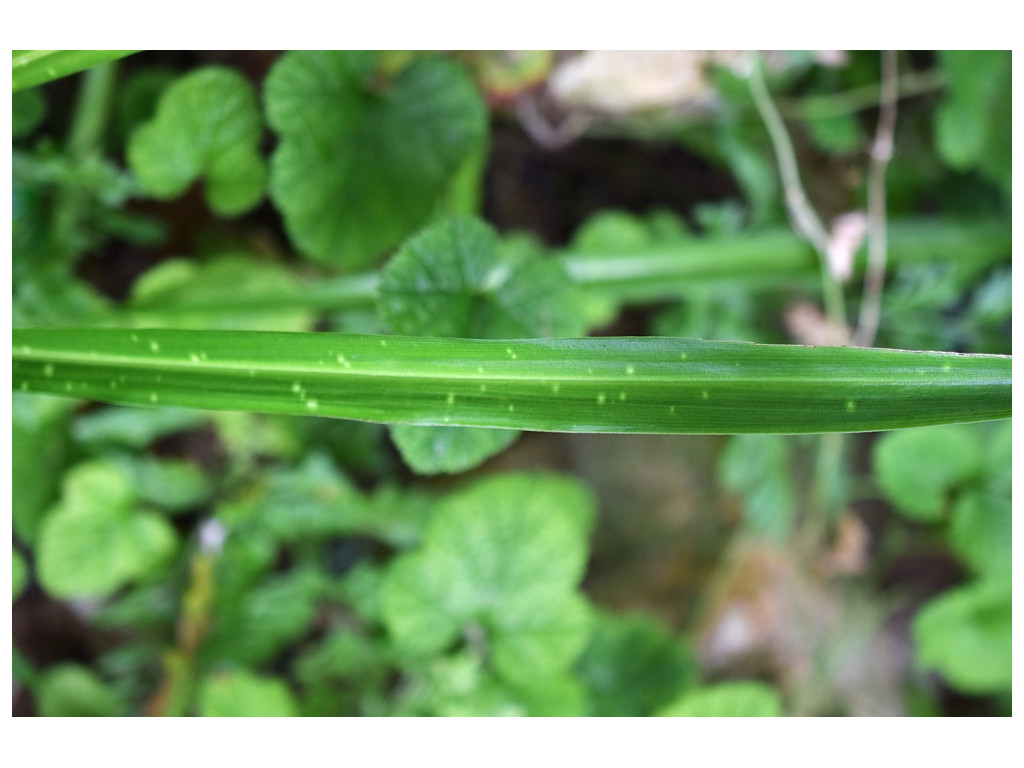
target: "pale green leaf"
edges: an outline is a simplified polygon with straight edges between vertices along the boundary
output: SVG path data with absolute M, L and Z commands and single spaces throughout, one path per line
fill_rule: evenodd
M 132 133 L 127 152 L 128 161 L 144 190 L 158 199 L 170 199 L 180 196 L 196 179 L 204 178 L 207 201 L 213 211 L 224 216 L 238 215 L 254 207 L 262 198 L 266 177 L 265 165 L 259 154 L 262 122 L 254 91 L 246 79 L 233 69 L 218 66 L 198 69 L 179 79 L 162 94 L 155 117 Z
M 246 670 L 239 669 L 214 673 L 203 680 L 198 689 L 199 715 L 205 717 L 289 717 L 298 715 L 298 709 L 293 696 L 284 681 L 272 677 L 260 676 Z
M 966 427 L 949 426 L 896 432 L 883 436 L 875 446 L 873 460 L 875 476 L 887 498 L 909 519 L 922 522 L 939 521 L 946 512 L 950 492 L 978 472 L 981 461 L 980 447 L 975 433 Z
M 978 574 L 990 574 L 1009 573 L 1012 563 L 1012 514 L 1011 501 L 1008 495 L 1004 497 L 972 490 L 960 496 L 953 508 L 949 531 L 950 546 L 962 561 Z
M 72 433 L 75 440 L 91 448 L 107 447 L 111 446 L 140 449 L 146 447 L 156 439 L 188 429 L 200 426 L 209 419 L 204 413 L 184 409 L 168 408 L 141 409 L 118 407 L 109 407 L 92 411 L 77 418 L 73 424 Z
M 483 102 L 467 75 L 452 61 L 433 56 L 416 59 L 385 85 L 372 80 L 373 56 L 366 51 L 290 51 L 274 66 L 265 84 L 268 121 L 281 138 L 272 161 L 271 194 L 284 215 L 287 230 L 298 248 L 313 259 L 351 268 L 369 264 L 428 220 L 441 194 L 463 162 L 485 138 L 486 114 Z
M 273 293 L 275 302 L 286 302 L 303 291 L 298 281 L 291 271 L 279 265 L 254 258 L 248 254 L 222 254 L 204 262 L 182 259 L 165 260 L 141 276 L 133 286 L 131 298 L 125 310 L 128 317 L 136 324 L 152 327 L 173 328 L 301 331 L 311 329 L 315 318 L 314 312 L 301 306 L 294 306 L 285 310 L 268 312 L 259 299 Z
M 421 549 L 399 558 L 391 567 L 383 586 L 384 620 L 400 649 L 417 655 L 443 651 L 462 631 L 483 631 L 487 637 L 497 670 L 507 680 L 526 681 L 534 674 L 551 674 L 570 665 L 585 643 L 589 620 L 586 606 L 575 590 L 583 571 L 586 555 L 586 539 L 594 512 L 592 499 L 583 487 L 555 475 L 504 475 L 484 480 L 446 499 L 433 513 Z
M 29 571 L 28 566 L 24 558 L 17 549 L 12 549 L 12 599 L 16 600 L 28 584 L 29 580 Z
M 493 429 L 465 427 L 424 427 L 409 425 L 398 425 L 390 428 L 390 434 L 405 462 L 418 474 L 458 473 L 474 468 L 506 448 L 516 440 L 520 433 L 515 430 Z
M 1012 666 L 1012 604 L 1009 583 L 1004 578 L 991 582 L 979 582 L 947 592 L 926 604 L 915 617 L 912 629 L 917 651 L 917 661 L 920 667 L 939 671 L 954 688 L 974 695 L 1010 690 Z
M 750 681 L 738 681 L 721 683 L 691 691 L 658 712 L 658 716 L 677 717 L 778 717 L 783 716 L 783 711 L 781 698 L 775 689 L 763 683 Z
M 67 451 L 67 430 L 70 414 L 76 405 L 75 401 L 57 398 L 33 396 L 15 393 L 12 398 L 12 513 L 14 533 L 26 544 L 35 543 L 43 512 L 57 498 L 60 479 Z
M 77 465 L 66 475 L 61 503 L 45 518 L 40 535 L 38 554 L 39 580 L 48 592 L 61 598 L 106 596 L 127 582 L 154 574 L 166 567 L 178 544 L 172 527 L 162 517 L 134 509 L 132 491 L 124 474 L 113 465 L 101 460 Z
M 738 435 L 731 438 L 719 462 L 719 478 L 725 488 L 740 495 L 743 501 L 744 525 L 752 534 L 783 542 L 789 532 L 795 509 L 796 499 L 789 462 L 789 445 L 784 435 Z
M 107 717 L 123 715 L 126 705 L 111 687 L 98 678 L 92 671 L 76 664 L 62 664 L 45 670 L 40 676 L 35 692 L 37 707 L 40 715 L 46 717 L 81 717 L 88 716 Z
M 209 497 L 213 489 L 209 479 L 195 463 L 183 460 L 163 459 L 147 456 L 129 456 L 117 458 L 118 464 L 128 479 L 137 498 L 172 512 L 178 512 L 197 506 Z

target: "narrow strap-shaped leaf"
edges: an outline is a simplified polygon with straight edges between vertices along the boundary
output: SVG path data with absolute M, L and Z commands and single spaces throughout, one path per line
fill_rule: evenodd
M 686 433 L 796 433 L 838 431 L 853 432 L 1007 418 L 1011 416 L 1011 357 L 849 348 L 780 346 L 665 338 L 598 338 L 504 341 L 298 333 L 88 329 L 14 329 L 13 380 L 15 390 L 60 394 L 118 403 L 327 416 L 378 422 L 501 427 L 545 431 Z
M 52 51 L 42 50 L 12 51 L 12 80 L 14 93 L 80 72 L 102 63 L 122 58 L 137 52 L 133 50 Z

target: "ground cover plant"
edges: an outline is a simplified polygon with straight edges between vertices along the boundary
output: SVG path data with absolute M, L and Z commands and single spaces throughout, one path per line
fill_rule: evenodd
M 249 52 L 13 51 L 13 585 L 15 713 L 43 715 L 356 716 L 704 716 L 1010 714 L 1011 653 L 1010 60 L 1009 52 Z

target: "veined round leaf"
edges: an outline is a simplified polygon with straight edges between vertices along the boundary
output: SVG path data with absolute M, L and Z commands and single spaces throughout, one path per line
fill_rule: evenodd
M 920 610 L 913 623 L 913 635 L 917 648 L 917 661 L 922 668 L 938 670 L 954 688 L 970 694 L 994 693 L 1010 689 L 1012 680 L 1012 603 L 1009 582 L 999 578 L 995 581 L 978 583 L 950 591 L 931 601 Z
M 77 664 L 63 664 L 48 669 L 42 673 L 35 692 L 39 714 L 45 717 L 79 717 L 86 716 L 109 717 L 124 714 L 125 704 L 115 692 L 91 671 Z
M 981 450 L 974 432 L 968 427 L 956 425 L 890 432 L 881 437 L 875 447 L 873 460 L 875 476 L 887 498 L 909 519 L 924 522 L 933 522 L 941 519 L 945 509 L 949 492 L 977 473 L 981 460 Z
M 369 264 L 428 220 L 442 191 L 463 162 L 485 136 L 487 111 L 468 75 L 454 62 L 436 57 L 416 58 L 383 88 L 372 81 L 373 55 L 364 51 L 292 51 L 284 55 L 268 76 L 265 91 L 268 121 L 281 136 L 271 167 L 271 196 L 284 215 L 288 233 L 299 249 L 315 260 L 353 268 Z
M 61 503 L 46 517 L 41 531 L 38 550 L 40 582 L 49 593 L 62 598 L 106 596 L 130 580 L 149 575 L 165 567 L 177 544 L 174 530 L 163 518 L 151 513 L 138 512 L 132 508 L 133 497 L 127 479 L 115 466 L 102 461 L 95 461 L 77 467 L 68 474 Z
M 519 241 L 504 249 L 493 229 L 477 219 L 457 218 L 435 224 L 409 240 L 382 271 L 378 303 L 382 315 L 395 333 L 465 338 L 517 338 L 582 336 L 586 329 L 572 297 L 572 286 L 562 266 Z
M 266 169 L 258 151 L 262 130 L 262 122 L 254 91 L 246 79 L 233 69 L 218 66 L 199 69 L 183 77 L 168 88 L 161 97 L 155 117 L 133 133 L 127 148 L 128 162 L 144 190 L 157 199 L 171 199 L 181 195 L 198 177 L 205 177 L 207 202 L 215 213 L 224 216 L 238 215 L 254 207 L 262 197 L 266 178 Z
M 420 550 L 397 559 L 385 579 L 382 593 L 385 623 L 400 649 L 412 653 L 434 653 L 444 649 L 462 631 L 473 625 L 486 633 L 497 671 L 508 681 L 527 681 L 534 675 L 552 673 L 568 667 L 584 644 L 589 626 L 589 611 L 576 590 L 585 562 L 587 536 L 594 512 L 593 500 L 583 487 L 565 478 L 549 475 L 517 474 L 486 479 L 443 501 L 434 512 Z
M 722 683 L 692 691 L 660 711 L 657 716 L 678 717 L 778 717 L 783 716 L 783 711 L 781 698 L 776 690 L 766 684 L 750 681 L 740 681 Z
M 444 473 L 453 474 L 474 468 L 511 445 L 521 433 L 516 430 L 459 427 L 395 425 L 389 431 L 404 460 L 416 473 L 428 475 Z
M 298 708 L 291 693 L 283 681 L 275 678 L 259 676 L 244 670 L 216 673 L 206 678 L 201 684 L 199 692 L 199 715 L 205 717 L 289 717 L 298 715 Z

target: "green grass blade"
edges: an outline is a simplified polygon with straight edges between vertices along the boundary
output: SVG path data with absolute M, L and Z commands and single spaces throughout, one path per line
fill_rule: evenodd
M 21 50 L 12 52 L 12 77 L 14 93 L 86 70 L 101 63 L 122 58 L 139 51 L 114 51 L 110 50 L 72 51 Z
M 1005 418 L 1011 415 L 1011 357 L 847 348 L 778 346 L 665 338 L 599 338 L 503 341 L 300 333 L 92 329 L 26 329 L 13 331 L 13 381 L 15 390 L 66 395 L 116 403 L 327 416 L 378 422 L 503 427 L 545 431 L 681 433 L 756 433 L 853 432 Z
M 792 287 L 795 280 L 806 279 L 811 290 L 818 285 L 819 266 L 813 251 L 786 229 L 733 238 L 700 239 L 659 248 L 611 255 L 569 251 L 557 255 L 573 282 L 583 288 L 595 289 L 623 301 L 646 301 L 684 297 L 710 282 L 741 284 L 751 287 Z M 287 287 L 261 295 L 230 293 L 195 301 L 176 295 L 173 301 L 130 302 L 120 312 L 126 322 L 159 325 L 160 318 L 198 310 L 231 312 L 347 309 L 372 305 L 376 300 L 380 273 L 373 272 L 308 281 L 298 292 Z M 980 269 L 1008 256 L 1011 244 L 1010 227 L 994 221 L 946 222 L 920 220 L 898 220 L 890 223 L 890 263 L 894 266 L 945 259 Z

